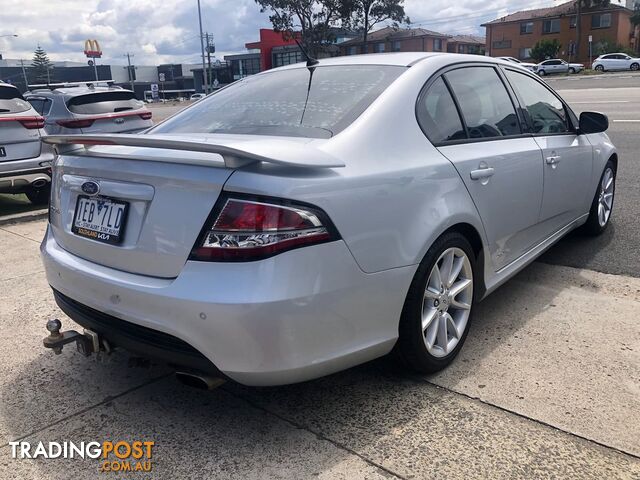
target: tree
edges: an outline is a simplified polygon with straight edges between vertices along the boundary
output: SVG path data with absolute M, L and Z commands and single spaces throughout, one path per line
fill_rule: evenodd
M 531 50 L 530 56 L 538 62 L 541 62 L 548 58 L 552 58 L 556 57 L 561 48 L 561 43 L 556 39 L 551 40 L 547 39 L 544 39 L 537 42 Z
M 405 13 L 403 5 L 404 0 L 352 0 L 347 10 L 351 11 L 350 27 L 357 31 L 362 32 L 363 38 L 363 51 L 367 52 L 367 41 L 368 35 L 378 24 L 386 22 L 393 22 L 391 25 L 397 28 L 399 23 L 409 23 L 409 18 Z
M 298 38 L 307 52 L 314 57 L 335 39 L 330 27 L 341 26 L 349 21 L 351 14 L 351 0 L 255 0 L 260 7 L 262 12 L 271 11 L 269 18 L 275 31 L 282 32 L 287 39 Z
M 36 50 L 34 51 L 34 55 L 31 66 L 31 69 L 37 83 L 50 83 L 50 71 L 53 67 L 52 63 L 51 63 L 45 50 L 38 44 Z
M 581 16 L 583 9 L 587 10 L 595 8 L 604 8 L 610 5 L 610 0 L 576 0 L 575 4 L 576 8 L 576 33 L 575 54 L 576 58 L 579 58 L 580 51 L 581 29 Z
M 640 3 L 636 3 L 634 7 L 634 13 L 631 15 L 630 20 L 631 24 L 635 30 L 640 23 Z M 636 43 L 636 50 L 638 49 L 638 45 Z
M 636 54 L 632 49 L 628 48 L 621 44 L 605 39 L 603 40 L 601 40 L 594 44 L 593 49 L 593 54 L 595 57 L 609 53 L 625 53 L 631 56 Z

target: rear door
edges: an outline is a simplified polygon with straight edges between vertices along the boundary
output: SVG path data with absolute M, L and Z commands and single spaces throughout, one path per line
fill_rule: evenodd
M 41 148 L 39 132 L 38 128 L 42 128 L 42 120 L 27 101 L 23 98 L 17 89 L 13 87 L 0 85 L 0 164 L 5 164 L 14 160 L 19 160 L 37 157 L 40 155 Z
M 67 101 L 67 107 L 81 129 L 83 133 L 123 133 L 140 131 L 152 126 L 151 117 L 151 112 L 145 107 L 143 102 L 136 99 L 133 92 L 125 90 L 112 90 L 110 91 L 102 91 L 74 96 Z
M 541 150 L 531 136 L 522 135 L 520 118 L 502 77 L 495 67 L 483 65 L 452 68 L 432 82 L 418 102 L 418 118 L 430 139 L 453 164 L 464 182 L 480 214 L 488 240 L 492 263 L 496 269 L 506 266 L 540 240 L 540 234 L 537 228 L 543 189 Z
M 540 222 L 549 233 L 557 231 L 584 213 L 588 200 L 593 160 L 592 155 L 592 147 L 585 135 L 578 135 L 568 110 L 559 97 L 542 82 L 514 69 L 505 69 L 506 76 L 516 92 L 522 105 L 526 109 L 527 123 L 534 138 L 541 148 L 544 159 L 544 192 L 540 218 Z

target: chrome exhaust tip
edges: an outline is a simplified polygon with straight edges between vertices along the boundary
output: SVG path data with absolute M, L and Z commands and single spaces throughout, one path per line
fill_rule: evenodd
M 184 385 L 203 390 L 213 390 L 226 382 L 223 378 L 212 376 L 202 373 L 178 371 L 175 374 L 177 380 Z

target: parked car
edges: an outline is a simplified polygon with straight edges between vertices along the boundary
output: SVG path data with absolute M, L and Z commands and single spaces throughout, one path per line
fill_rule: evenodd
M 91 84 L 81 84 L 64 84 L 54 85 L 48 88 L 37 88 L 25 94 L 25 99 L 31 103 L 39 114 L 45 118 L 45 130 L 48 134 L 107 133 L 136 133 L 152 126 L 152 114 L 146 107 L 143 101 L 137 100 L 133 92 L 119 87 L 105 86 L 95 86 Z
M 204 386 L 211 375 L 223 375 L 247 385 L 278 385 L 312 379 L 397 351 L 411 369 L 429 373 L 446 367 L 462 348 L 476 304 L 577 226 L 592 234 L 603 233 L 611 220 L 618 160 L 616 150 L 606 134 L 607 116 L 583 111 L 579 119 L 559 95 L 533 74 L 505 61 L 473 55 L 408 52 L 329 58 L 270 70 L 245 78 L 192 105 L 141 135 L 46 136 L 44 142 L 57 145 L 60 155 L 55 163 L 50 223 L 41 249 L 48 281 L 60 308 L 88 331 L 83 351 L 116 346 L 165 361 Z M 50 321 L 47 346 L 60 346 L 60 324 Z
M 497 57 L 497 58 L 508 61 L 512 63 L 516 64 L 530 71 L 535 71 L 535 66 L 536 68 L 537 64 L 525 62 L 523 62 L 518 59 L 514 57 Z
M 583 64 L 575 63 L 569 63 L 561 59 L 550 59 L 542 62 L 537 65 L 535 69 L 535 72 L 542 76 L 549 74 L 560 73 L 569 73 L 573 74 L 581 71 L 585 68 Z
M 14 194 L 25 193 L 31 202 L 35 204 L 47 204 L 49 196 L 51 177 L 51 165 L 54 159 L 54 152 L 52 146 L 41 144 L 40 138 L 43 133 L 44 120 L 24 98 L 14 86 L 0 82 L 0 193 L 7 193 Z
M 601 55 L 594 60 L 592 67 L 594 70 L 602 72 L 606 71 L 627 70 L 636 71 L 640 69 L 640 58 L 635 58 L 623 53 L 611 53 L 609 54 Z
M 203 93 L 195 93 L 191 95 L 190 98 L 191 101 L 196 101 L 205 98 L 206 95 Z

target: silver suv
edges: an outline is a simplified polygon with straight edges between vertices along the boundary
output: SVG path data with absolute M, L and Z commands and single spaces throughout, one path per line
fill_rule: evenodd
M 14 86 L 0 82 L 0 193 L 25 193 L 31 202 L 38 204 L 47 202 L 49 197 L 51 177 L 51 165 L 54 158 L 54 153 L 51 146 L 42 144 L 39 139 L 43 133 L 44 120 L 24 98 Z
M 90 83 L 68 84 L 56 84 L 43 88 L 38 88 L 26 93 L 25 97 L 45 119 L 45 130 L 47 134 L 108 133 L 136 133 L 152 126 L 152 114 L 145 106 L 143 102 L 136 99 L 134 92 L 101 82 L 96 85 Z

